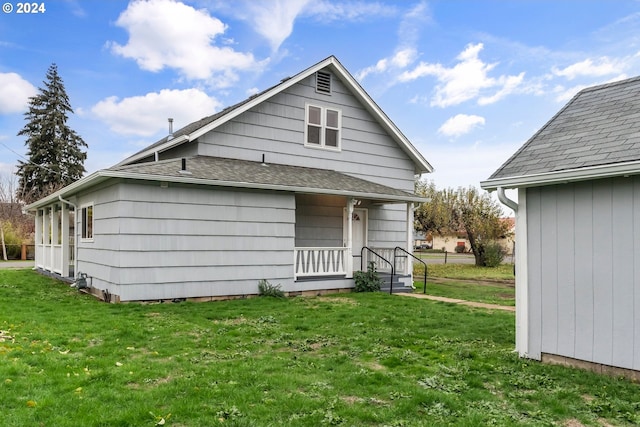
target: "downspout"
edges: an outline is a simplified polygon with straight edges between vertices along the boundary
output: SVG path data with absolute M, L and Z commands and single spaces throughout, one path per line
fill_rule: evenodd
M 529 333 L 528 322 L 529 318 L 528 283 L 527 248 L 527 221 L 526 198 L 519 194 L 519 203 L 512 200 L 507 197 L 503 187 L 497 187 L 497 193 L 499 201 L 509 208 L 513 209 L 516 220 L 516 250 L 514 262 L 514 273 L 516 273 L 515 266 L 517 266 L 517 273 L 515 281 L 516 291 L 516 350 L 521 357 L 529 357 Z M 519 189 L 519 191 L 524 191 L 524 189 Z
M 77 206 L 73 203 L 69 201 L 62 198 L 61 195 L 58 195 L 58 199 L 62 202 L 68 204 L 74 208 L 74 247 L 74 278 L 77 278 L 78 272 L 78 251 L 77 226 L 77 217 L 78 213 L 77 210 Z
M 518 204 L 514 201 L 508 198 L 506 195 L 503 187 L 498 187 L 497 189 L 497 193 L 499 201 L 514 211 L 514 214 L 517 214 L 518 210 Z

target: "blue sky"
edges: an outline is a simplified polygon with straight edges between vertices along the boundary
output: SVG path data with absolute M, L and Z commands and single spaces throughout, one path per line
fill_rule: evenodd
M 73 0 L 45 0 L 43 14 L 16 14 L 17 2 L 9 1 L 14 11 L 0 14 L 0 173 L 8 174 L 25 152 L 24 139 L 15 135 L 22 129 L 28 99 L 42 85 L 48 67 L 56 62 L 75 112 L 68 122 L 89 145 L 86 167 L 89 172 L 108 167 L 167 134 L 167 117 L 173 117 L 176 129 L 237 102 L 334 54 L 436 169 L 429 177 L 441 188 L 480 184 L 582 88 L 640 75 L 640 2 L 633 0 L 573 1 L 439 0 L 425 1 L 251 0 L 222 1 L 210 0 L 87 1 Z

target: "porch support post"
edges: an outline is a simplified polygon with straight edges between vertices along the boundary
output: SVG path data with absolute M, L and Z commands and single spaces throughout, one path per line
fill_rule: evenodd
M 61 239 L 60 237 L 61 244 L 61 253 L 62 273 L 62 277 L 69 277 L 69 260 L 70 262 L 69 253 L 69 211 L 67 207 L 66 203 L 61 203 Z
M 407 234 L 406 239 L 406 249 L 408 253 L 413 253 L 413 246 L 414 224 L 414 210 L 415 206 L 413 202 L 408 202 L 406 208 L 407 217 L 406 218 L 406 230 Z M 405 274 L 410 275 L 413 281 L 413 258 L 408 256 L 407 255 L 406 268 Z
M 346 273 L 349 278 L 353 277 L 353 230 L 352 219 L 356 200 L 350 197 L 347 201 L 347 213 L 346 211 L 347 226 L 346 259 Z
M 55 205 L 51 205 L 49 208 L 49 221 L 48 238 L 50 254 L 48 270 L 52 272 L 54 271 L 55 259 L 55 250 L 54 246 L 57 238 L 57 234 L 54 227 L 58 225 L 54 223 L 55 209 Z
M 43 262 L 42 244 L 43 242 L 43 228 L 42 217 L 43 211 L 37 208 L 34 222 L 35 222 L 35 266 L 42 266 Z

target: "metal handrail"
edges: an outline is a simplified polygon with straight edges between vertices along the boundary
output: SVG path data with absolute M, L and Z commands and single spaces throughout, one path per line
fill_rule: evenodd
M 395 273 L 395 268 L 394 263 L 391 263 L 390 261 L 383 257 L 372 249 L 366 246 L 362 247 L 360 255 L 361 259 L 361 265 L 360 269 L 363 270 L 363 266 L 362 263 L 364 258 L 363 254 L 365 249 L 370 252 L 372 253 L 382 260 L 389 264 L 391 268 L 391 272 L 390 289 L 389 293 L 392 294 L 393 286 L 393 281 Z
M 402 248 L 398 246 L 394 248 L 394 268 L 395 266 L 395 261 L 397 256 L 396 253 L 397 250 L 400 250 L 406 254 L 409 255 L 424 265 L 424 286 L 423 293 L 426 294 L 427 274 L 427 266 L 426 262 L 421 259 L 417 257 L 413 254 Z

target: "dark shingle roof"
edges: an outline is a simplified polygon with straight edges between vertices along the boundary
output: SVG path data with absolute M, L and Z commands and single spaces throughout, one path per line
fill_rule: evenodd
M 249 188 L 269 188 L 299 192 L 351 195 L 365 195 L 371 199 L 377 197 L 381 200 L 412 201 L 419 201 L 420 197 L 410 193 L 330 170 L 275 164 L 263 164 L 259 162 L 206 156 L 197 156 L 186 159 L 186 169 L 189 173 L 181 172 L 182 159 L 173 159 L 154 162 L 112 167 L 108 171 L 133 174 L 138 178 L 142 178 L 146 175 L 152 177 L 183 178 L 187 177 L 192 180 L 215 185 L 217 180 L 219 185 Z
M 640 76 L 628 80 L 587 88 L 580 92 L 491 176 L 488 180 L 592 167 L 640 160 Z

